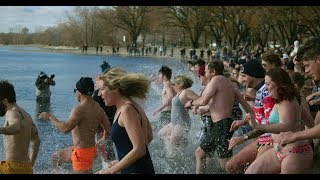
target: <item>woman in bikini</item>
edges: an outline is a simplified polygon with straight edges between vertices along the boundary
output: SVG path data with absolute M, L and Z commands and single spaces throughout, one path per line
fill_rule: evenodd
M 259 130 L 272 133 L 272 139 L 277 139 L 279 133 L 288 131 L 295 132 L 300 131 L 304 128 L 304 124 L 301 119 L 302 110 L 301 103 L 300 94 L 294 86 L 287 72 L 281 68 L 277 67 L 268 71 L 265 77 L 265 82 L 268 90 L 272 98 L 274 98 L 276 103 L 271 111 L 269 119 L 269 124 L 257 124 L 250 113 L 246 117 L 252 127 Z M 282 147 L 276 143 L 272 144 L 274 148 L 268 150 L 254 161 L 248 168 L 245 173 L 250 174 L 269 173 L 280 173 L 284 174 L 293 173 L 306 173 L 311 168 L 313 159 L 313 153 L 309 140 L 300 140 Z

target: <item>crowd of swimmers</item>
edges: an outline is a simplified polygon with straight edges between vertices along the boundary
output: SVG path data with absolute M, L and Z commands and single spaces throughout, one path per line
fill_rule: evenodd
M 259 57 L 246 56 L 245 60 L 237 61 L 216 57 L 206 60 L 197 58 L 190 68 L 196 78 L 182 74 L 172 77 L 172 69 L 165 65 L 161 66 L 157 76 L 148 77 L 141 73 L 128 72 L 123 68 L 111 67 L 105 60 L 101 66 L 102 73 L 95 78 L 95 82 L 91 77 L 82 77 L 75 83 L 74 94 L 79 103 L 73 107 L 68 118 L 64 120 L 60 120 L 49 112 L 42 112 L 37 116 L 41 120 L 48 121 L 61 132 L 72 134 L 72 145 L 54 152 L 52 156 L 52 163 L 55 167 L 65 162 L 72 163 L 73 173 L 120 174 L 140 173 L 145 174 L 156 174 L 154 163 L 150 154 L 149 144 L 153 141 L 155 135 L 159 137 L 164 145 L 164 150 L 168 158 L 175 158 L 190 141 L 188 137 L 192 123 L 202 123 L 203 137 L 194 152 L 196 164 L 194 173 L 199 174 L 208 172 L 207 161 L 216 155 L 221 169 L 227 174 L 242 173 L 249 174 L 308 173 L 312 170 L 319 144 L 320 132 L 318 105 L 320 101 L 318 89 L 320 78 L 320 38 L 313 38 L 302 44 L 295 53 L 281 55 L 275 50 L 263 51 Z M 5 116 L 4 126 L 0 128 L 0 134 L 4 134 L 4 159 L 0 164 L 0 174 L 32 174 L 39 150 L 41 133 L 39 134 L 31 116 L 17 104 L 14 85 L 3 79 L 0 83 L 0 117 Z M 141 100 L 146 98 L 153 81 L 161 87 L 161 105 L 152 112 L 154 116 L 159 115 L 156 127 L 151 124 Z M 99 152 L 105 165 L 98 172 L 93 172 L 93 163 Z M 53 78 L 41 73 L 38 78 L 47 80 L 47 87 L 55 84 Z M 191 90 L 194 80 L 199 80 L 203 88 L 198 92 Z M 232 151 L 237 145 L 246 144 L 236 154 Z M 200 121 L 194 122 L 189 114 L 198 115 Z M 40 87 L 38 79 L 36 85 Z

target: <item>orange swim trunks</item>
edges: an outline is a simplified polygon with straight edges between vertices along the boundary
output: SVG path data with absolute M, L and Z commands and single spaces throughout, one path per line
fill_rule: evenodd
M 5 161 L 1 161 L 0 164 L 0 174 L 33 174 L 32 164 L 29 162 L 17 162 Z
M 94 147 L 86 148 L 73 148 L 71 157 L 73 169 L 75 171 L 83 171 L 92 169 L 94 159 L 95 159 L 97 152 L 95 145 Z

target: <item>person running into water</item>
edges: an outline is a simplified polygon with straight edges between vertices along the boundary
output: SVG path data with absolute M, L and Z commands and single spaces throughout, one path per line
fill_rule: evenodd
M 175 157 L 177 154 L 177 148 L 182 146 L 183 147 L 187 146 L 188 140 L 188 135 L 191 125 L 191 119 L 189 115 L 189 110 L 184 107 L 187 101 L 200 97 L 193 91 L 189 89 L 192 86 L 193 82 L 191 79 L 185 76 L 180 75 L 176 77 L 175 76 L 173 84 L 174 89 L 177 94 L 173 97 L 172 101 L 171 118 L 171 122 L 160 130 L 158 134 L 160 138 L 164 140 L 165 148 L 167 152 L 167 157 Z
M 258 124 L 249 112 L 246 117 L 247 120 L 253 128 L 264 132 L 268 132 L 272 133 L 272 139 L 277 139 L 280 133 L 290 131 L 295 133 L 304 129 L 304 125 L 301 114 L 302 114 L 301 99 L 300 93 L 297 90 L 292 83 L 288 73 L 280 67 L 278 67 L 267 71 L 265 78 L 265 83 L 270 94 L 270 95 L 276 102 L 270 113 L 269 124 Z M 287 146 L 282 147 L 276 142 L 273 143 L 273 147 L 265 152 L 260 156 L 255 159 L 245 172 L 247 174 L 271 174 L 275 173 L 288 174 L 305 173 L 312 168 L 313 156 L 313 151 L 309 140 L 301 140 L 285 145 Z
M 195 156 L 201 159 L 197 159 L 197 166 L 203 166 L 202 162 L 206 156 L 206 154 L 213 155 L 217 151 L 220 164 L 221 168 L 224 169 L 226 161 L 231 157 L 232 151 L 228 150 L 228 142 L 232 136 L 234 132 L 229 132 L 229 130 L 233 121 L 232 116 L 232 108 L 235 102 L 239 102 L 243 105 L 246 112 L 253 112 L 249 105 L 244 99 L 238 89 L 234 88 L 233 82 L 228 78 L 223 75 L 224 66 L 222 61 L 212 61 L 205 67 L 205 76 L 210 80 L 203 92 L 201 97 L 193 100 L 188 101 L 185 106 L 187 108 L 191 108 L 192 106 L 196 106 L 193 110 L 194 113 L 196 113 L 197 106 L 201 106 L 209 105 L 209 109 L 213 124 L 212 130 L 210 131 L 211 137 L 207 142 L 201 145 L 202 153 L 203 155 L 199 156 Z
M 108 118 L 108 121 L 110 124 L 111 127 L 114 119 L 114 116 L 116 111 L 116 107 L 114 106 L 107 106 L 105 102 L 103 100 L 100 93 L 99 92 L 100 87 L 104 86 L 103 85 L 103 81 L 101 79 L 101 75 L 98 75 L 96 78 L 96 88 L 93 93 L 93 100 L 94 100 L 99 103 L 100 106 L 102 107 L 106 114 Z M 114 150 L 112 141 L 110 136 L 109 136 L 106 141 L 106 142 L 105 146 L 101 146 L 101 147 L 97 149 L 100 155 L 101 155 L 102 163 L 103 167 L 107 167 L 108 164 L 112 161 L 116 159 L 115 152 Z M 104 129 L 99 125 L 96 135 L 96 141 L 97 141 L 102 138 L 104 133 Z
M 252 131 L 247 132 L 241 136 L 237 136 L 232 138 L 229 142 L 229 150 L 233 149 L 237 145 L 241 144 L 250 139 L 258 137 L 258 139 L 254 139 L 251 143 L 247 145 L 236 154 L 227 161 L 226 166 L 226 171 L 229 173 L 243 173 L 249 164 L 253 162 L 256 157 L 260 155 L 264 152 L 272 147 L 272 139 L 270 133 L 265 133 L 255 129 L 250 130 Z M 251 60 L 242 65 L 239 77 L 241 77 L 241 83 L 245 85 L 249 88 L 255 88 L 256 94 L 255 98 L 254 111 L 255 120 L 259 123 L 263 124 L 267 124 L 269 115 L 274 103 L 273 99 L 269 95 L 264 80 L 265 73 L 261 63 L 256 60 Z M 240 126 L 247 124 L 247 122 L 244 118 L 244 120 L 234 121 L 229 131 L 234 131 Z
M 4 154 L 4 160 L 0 164 L 0 174 L 33 174 L 33 167 L 35 163 L 39 150 L 40 144 L 40 140 L 37 128 L 33 122 L 32 117 L 22 108 L 17 105 L 16 100 L 16 94 L 14 88 L 15 87 L 6 80 L 4 81 L 0 81 L 0 115 L 1 117 L 5 116 L 4 126 L 0 128 L 0 134 L 3 134 Z
M 157 124 L 157 128 L 156 129 L 155 127 L 155 132 L 159 132 L 158 131 L 157 129 L 160 129 L 171 122 L 171 102 L 176 93 L 173 88 L 172 84 L 170 80 L 172 75 L 172 69 L 166 66 L 162 66 L 159 71 L 159 82 L 163 84 L 163 87 L 161 95 L 162 97 L 162 103 L 161 107 L 157 109 L 153 112 L 153 116 L 160 112 L 159 122 L 155 124 Z
M 72 132 L 73 146 L 65 148 L 53 154 L 53 161 L 54 165 L 59 165 L 60 161 L 68 162 L 72 162 L 73 170 L 76 173 L 92 173 L 93 162 L 96 156 L 97 150 L 97 146 L 104 146 L 106 139 L 109 135 L 110 130 L 110 126 L 107 115 L 97 102 L 92 99 L 92 94 L 94 90 L 94 84 L 91 77 L 83 77 L 76 83 L 76 87 L 74 90 L 76 97 L 80 104 L 75 106 L 72 110 L 69 117 L 66 121 L 60 121 L 54 116 L 47 112 L 44 112 L 39 115 L 39 119 L 44 120 L 48 120 L 60 131 L 66 133 Z M 104 132 L 103 136 L 96 144 L 95 138 L 96 132 L 99 125 L 103 126 Z
M 118 159 L 110 163 L 108 168 L 98 171 L 97 174 L 113 174 L 117 173 L 126 174 L 138 173 L 147 174 L 154 174 L 155 172 L 152 160 L 148 148 L 148 144 L 153 140 L 153 135 L 150 122 L 143 108 L 134 100 L 131 98 L 146 98 L 150 85 L 151 81 L 142 74 L 134 73 L 129 73 L 119 68 L 115 67 L 106 71 L 101 77 L 104 83 L 100 88 L 101 97 L 102 97 L 107 105 L 115 105 L 117 109 L 111 131 L 111 137 L 116 147 L 117 155 Z
M 297 61 L 302 62 L 305 68 L 305 72 L 308 76 L 312 77 L 314 81 L 319 81 L 320 79 L 320 38 L 314 38 L 309 40 L 303 45 L 299 48 L 297 56 Z M 309 140 L 313 139 L 320 138 L 320 125 L 318 124 L 313 127 L 314 128 L 307 129 L 303 131 L 291 132 L 281 132 L 279 136 L 275 139 L 275 142 L 279 143 L 279 147 L 284 147 L 288 144 L 298 141 L 309 139 Z M 315 120 L 316 123 L 320 117 L 320 114 L 318 110 Z

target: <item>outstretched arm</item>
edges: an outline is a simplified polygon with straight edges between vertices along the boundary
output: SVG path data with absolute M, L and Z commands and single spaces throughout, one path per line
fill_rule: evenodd
M 319 138 L 320 136 L 320 124 L 317 125 L 310 129 L 307 129 L 303 131 L 299 131 L 294 133 L 290 132 L 284 132 L 280 133 L 279 137 L 274 141 L 278 142 L 281 146 L 285 146 L 287 144 L 302 140 L 313 139 Z
M 39 119 L 46 120 L 50 120 L 53 125 L 60 131 L 64 133 L 68 133 L 79 123 L 81 118 L 79 115 L 79 107 L 74 107 L 76 108 L 73 108 L 69 117 L 66 121 L 67 122 L 62 122 L 60 121 L 54 116 L 49 113 L 45 112 L 43 112 L 39 115 Z

